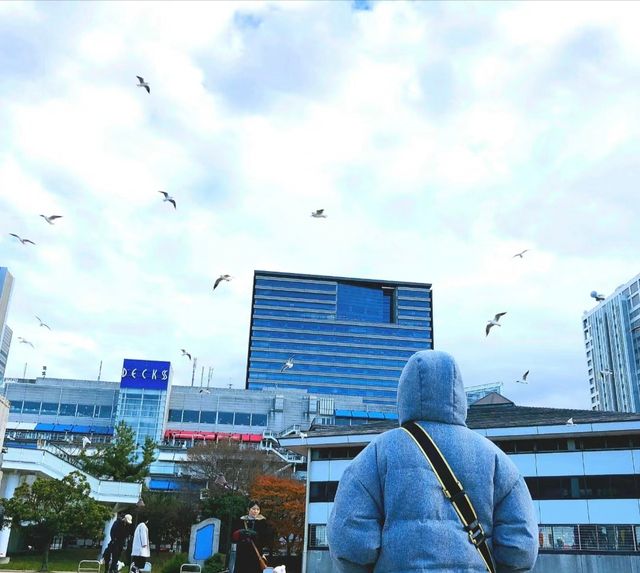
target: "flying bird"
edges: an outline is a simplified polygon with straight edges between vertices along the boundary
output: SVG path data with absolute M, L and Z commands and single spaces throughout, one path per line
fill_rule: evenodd
M 142 87 L 146 89 L 149 94 L 150 94 L 150 87 L 148 83 L 146 82 L 145 82 L 144 78 L 140 76 L 136 76 L 139 82 L 137 85 L 137 87 Z
M 51 330 L 50 326 L 43 322 L 41 318 L 36 315 L 35 317 L 39 322 L 40 323 L 39 326 L 41 327 L 45 327 L 50 330 Z
M 566 422 L 567 425 L 574 425 L 573 417 L 569 418 Z
M 591 291 L 590 296 L 596 300 L 598 302 L 604 301 L 606 297 L 602 294 L 596 292 L 598 291 Z
M 27 344 L 31 346 L 33 348 L 35 348 L 34 344 L 28 340 L 22 337 L 18 337 L 18 339 L 19 343 L 23 344 Z
M 48 215 L 41 214 L 40 217 L 42 217 L 48 224 L 53 225 L 54 225 L 54 221 L 57 219 L 62 218 L 62 216 L 56 215 L 46 216 Z
M 91 440 L 86 436 L 83 436 L 82 439 L 82 448 L 84 449 L 89 445 L 91 444 Z
M 24 239 L 19 236 L 19 235 L 12 233 L 9 234 L 9 235 L 14 237 L 18 240 L 24 245 L 28 243 L 34 245 L 36 243 L 29 239 Z
M 518 383 L 527 384 L 527 378 L 529 374 L 529 370 L 527 370 L 522 376 L 522 378 L 523 379 L 515 381 Z
M 494 326 L 501 326 L 499 323 L 499 319 L 506 314 L 506 312 L 502 312 L 495 315 L 494 319 L 488 321 L 486 327 L 486 336 L 488 336 L 490 329 Z
M 524 254 L 530 250 L 528 249 L 526 249 L 520 252 L 515 254 L 512 258 L 514 258 L 518 257 L 522 259 Z
M 282 373 L 289 369 L 293 368 L 294 364 L 294 356 L 291 356 L 286 360 L 281 369 L 281 373 Z
M 164 202 L 169 202 L 174 205 L 174 209 L 177 209 L 177 207 L 175 199 L 168 194 L 167 192 L 163 191 L 157 191 L 160 193 L 164 196 L 163 201 Z
M 317 209 L 311 213 L 311 217 L 316 218 L 327 218 L 327 216 L 328 215 L 324 214 L 324 209 Z
M 210 394 L 210 390 L 206 388 L 200 388 L 199 393 L 202 394 Z
M 192 358 L 191 354 L 184 349 L 181 349 L 182 356 L 187 356 L 190 361 Z
M 224 281 L 228 282 L 232 279 L 231 275 L 225 274 L 223 274 L 218 277 L 215 282 L 213 288 L 214 291 L 222 281 Z

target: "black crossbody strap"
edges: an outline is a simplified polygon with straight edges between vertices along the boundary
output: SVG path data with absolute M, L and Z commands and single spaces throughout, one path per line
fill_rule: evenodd
M 450 500 L 458 516 L 469 536 L 470 541 L 478 551 L 490 573 L 495 573 L 496 569 L 491 552 L 486 539 L 484 530 L 478 519 L 477 515 L 471 501 L 443 455 L 426 430 L 415 422 L 407 422 L 400 427 L 407 432 L 419 447 L 429 462 L 443 490 L 445 497 Z

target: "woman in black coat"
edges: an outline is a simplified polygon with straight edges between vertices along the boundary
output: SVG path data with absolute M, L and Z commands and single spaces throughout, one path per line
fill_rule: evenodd
M 247 515 L 242 516 L 237 524 L 237 528 L 233 534 L 233 540 L 237 545 L 234 573 L 260 573 L 263 569 L 260 563 L 259 555 L 264 560 L 263 554 L 265 549 L 270 545 L 271 528 L 269 527 L 266 519 L 260 512 L 260 505 L 258 501 L 252 500 L 249 504 Z

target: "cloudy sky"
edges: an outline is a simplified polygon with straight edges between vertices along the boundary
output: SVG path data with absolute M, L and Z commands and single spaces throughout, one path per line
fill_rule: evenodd
M 256 269 L 433 283 L 435 346 L 457 356 L 467 385 L 504 381 L 504 393 L 522 405 L 589 407 L 589 394 L 581 327 L 582 312 L 595 304 L 588 294 L 594 289 L 607 294 L 640 272 L 639 187 L 640 4 L 634 3 L 363 3 L 340 2 L 176 3 L 1 3 L 0 8 L 0 266 L 7 266 L 16 279 L 8 323 L 15 332 L 6 376 L 36 376 L 45 364 L 51 377 L 94 378 L 103 360 L 103 379 L 118 380 L 123 357 L 172 360 L 177 384 L 189 383 L 192 371 L 178 349 L 188 348 L 205 368 L 214 367 L 213 385 L 244 386 L 252 278 Z M 484 338 L 485 320 L 504 310 L 504 325 Z M 223 272 L 235 277 L 212 293 L 213 280 Z M 13 232 L 36 241 L 37 246 L 23 246 L 8 235 Z M 160 188 L 175 196 L 177 209 L 161 201 Z M 329 219 L 310 219 L 311 210 L 325 207 Z M 136 86 L 136 74 L 149 80 L 151 94 Z M 531 370 L 528 386 L 513 383 L 527 369 Z M 39 214 L 65 216 L 49 227 Z M 34 315 L 40 315 L 54 330 L 40 329 Z M 33 341 L 37 348 L 17 344 L 17 335 Z M 530 248 L 522 261 L 511 255 Z

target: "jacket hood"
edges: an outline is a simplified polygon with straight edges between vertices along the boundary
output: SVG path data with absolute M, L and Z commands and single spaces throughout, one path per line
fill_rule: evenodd
M 462 379 L 457 365 L 453 357 L 444 351 L 426 350 L 415 353 L 408 361 L 403 370 L 399 380 L 397 401 L 398 405 L 398 415 L 400 424 L 411 421 L 432 421 L 466 426 L 467 402 Z

